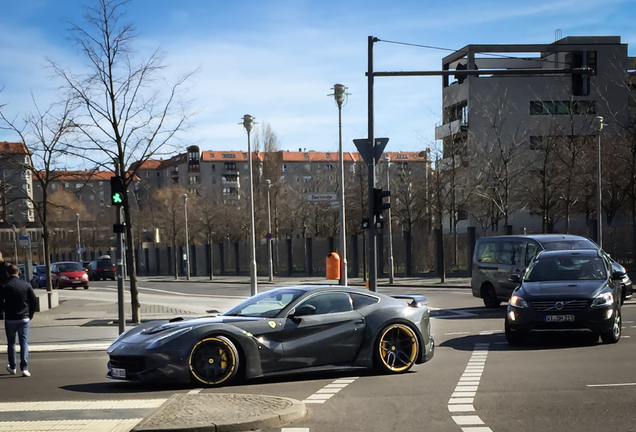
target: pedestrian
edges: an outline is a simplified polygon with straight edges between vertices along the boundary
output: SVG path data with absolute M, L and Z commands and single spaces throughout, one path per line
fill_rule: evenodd
M 9 364 L 6 366 L 10 374 L 16 374 L 16 355 L 15 346 L 16 342 L 15 338 L 17 332 L 20 348 L 20 367 L 23 377 L 29 377 L 31 374 L 28 369 L 28 340 L 29 326 L 38 305 L 38 301 L 33 289 L 29 283 L 23 280 L 19 279 L 19 268 L 15 265 L 2 262 L 0 266 L 5 267 L 9 276 L 0 287 L 0 319 L 4 314 L 5 329 L 7 340 L 7 348 Z

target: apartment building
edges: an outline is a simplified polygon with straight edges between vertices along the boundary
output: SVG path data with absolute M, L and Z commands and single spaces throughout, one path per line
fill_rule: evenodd
M 442 59 L 442 70 L 456 71 L 456 75 L 443 78 L 443 123 L 435 128 L 435 138 L 442 141 L 444 157 L 447 162 L 453 154 L 465 166 L 471 165 L 468 175 L 477 175 L 493 142 L 518 147 L 523 154 L 516 159 L 530 169 L 538 147 L 559 135 L 571 139 L 579 139 L 594 145 L 596 132 L 593 125 L 595 116 L 602 116 L 605 120 L 604 136 L 618 134 L 631 124 L 630 72 L 636 70 L 636 59 L 628 56 L 627 44 L 622 43 L 619 36 L 592 36 L 588 37 L 566 37 L 549 44 L 511 45 L 468 45 Z M 541 222 L 518 213 L 516 221 L 531 229 Z M 477 226 L 476 221 L 464 220 L 463 226 Z

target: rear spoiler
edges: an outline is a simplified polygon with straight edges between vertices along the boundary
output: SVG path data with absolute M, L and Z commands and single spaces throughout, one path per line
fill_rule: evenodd
M 408 302 L 408 306 L 415 307 L 420 307 L 428 305 L 428 300 L 426 296 L 420 295 L 393 295 L 392 298 L 404 300 L 410 300 L 412 301 Z

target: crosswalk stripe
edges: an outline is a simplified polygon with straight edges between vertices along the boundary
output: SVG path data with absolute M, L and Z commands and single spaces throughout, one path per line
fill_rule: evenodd
M 160 407 L 167 399 L 143 399 L 141 400 L 114 400 L 92 401 L 48 401 L 26 402 L 20 402 L 0 403 L 0 412 L 17 412 L 40 411 L 77 410 L 97 410 L 120 409 L 150 409 Z
M 112 343 L 77 343 L 75 344 L 43 344 L 29 345 L 29 352 L 49 352 L 72 351 L 105 351 Z M 7 348 L 5 344 L 4 346 L 0 346 L 0 353 L 7 353 Z M 16 345 L 16 351 L 20 352 L 19 346 Z
M 136 418 L 132 419 L 119 419 L 97 420 L 63 420 L 41 421 L 20 421 L 0 422 L 0 432 L 32 432 L 53 431 L 76 432 L 128 432 L 143 419 L 141 418 Z

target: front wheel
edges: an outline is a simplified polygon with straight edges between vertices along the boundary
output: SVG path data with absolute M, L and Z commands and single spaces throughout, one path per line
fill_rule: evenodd
M 238 351 L 232 342 L 227 338 L 223 336 L 213 336 L 200 340 L 194 347 L 190 355 L 189 362 L 190 369 L 193 382 L 207 386 L 217 386 L 228 384 L 237 374 L 239 367 L 239 356 Z
M 621 327 L 622 325 L 622 321 L 620 309 L 616 309 L 615 313 L 613 326 L 611 331 L 603 333 L 601 333 L 601 339 L 603 343 L 608 344 L 612 344 L 617 343 L 620 339 L 622 331 Z
M 484 304 L 487 308 L 498 308 L 501 302 L 498 300 L 494 286 L 489 285 L 484 287 L 482 293 L 483 300 Z
M 417 337 L 414 331 L 408 326 L 404 324 L 393 324 L 386 327 L 381 331 L 375 346 L 374 359 L 374 363 L 377 369 L 385 373 L 403 373 L 412 368 L 418 358 L 419 350 L 419 345 Z

